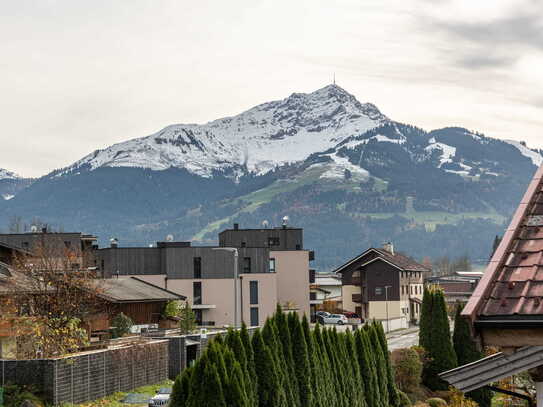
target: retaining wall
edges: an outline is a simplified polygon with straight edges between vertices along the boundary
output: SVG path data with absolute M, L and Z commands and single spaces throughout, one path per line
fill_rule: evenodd
M 77 404 L 101 398 L 119 391 L 128 391 L 141 386 L 158 383 L 168 378 L 168 342 L 163 340 L 129 346 L 95 351 L 64 358 L 35 360 L 0 360 L 0 384 L 32 384 L 42 391 L 46 401 L 56 405 L 63 403 Z

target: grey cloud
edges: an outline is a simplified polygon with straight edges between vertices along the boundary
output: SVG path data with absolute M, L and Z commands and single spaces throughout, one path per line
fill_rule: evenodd
M 472 69 L 482 69 L 489 68 L 504 67 L 511 66 L 515 62 L 517 58 L 512 55 L 489 55 L 482 53 L 477 53 L 479 54 L 463 55 L 455 61 L 460 65 Z

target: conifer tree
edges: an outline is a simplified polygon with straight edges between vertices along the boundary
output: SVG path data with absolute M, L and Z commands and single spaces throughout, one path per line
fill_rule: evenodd
M 386 366 L 385 359 L 375 326 L 375 324 L 370 324 L 372 325 L 368 325 L 368 333 L 371 346 L 371 351 L 375 356 L 375 363 L 377 375 L 377 379 L 379 386 L 379 392 L 381 400 L 381 406 L 385 407 L 389 407 L 388 378 L 388 374 Z
M 394 369 L 390 360 L 390 356 L 387 342 L 385 333 L 381 322 L 374 322 L 383 353 L 385 358 L 385 362 L 387 371 L 387 375 L 389 398 L 389 403 L 391 407 L 399 407 L 400 403 L 400 396 L 396 384 L 394 372 Z
M 479 350 L 471 335 L 469 324 L 467 320 L 460 315 L 463 308 L 463 304 L 457 303 L 454 325 L 453 344 L 457 359 L 458 365 L 462 366 L 479 360 L 484 358 L 484 353 Z M 492 400 L 492 392 L 486 388 L 482 388 L 470 392 L 465 395 L 473 400 L 481 407 L 490 407 Z
M 205 352 L 196 363 L 190 379 L 190 394 L 187 403 L 188 407 L 198 407 L 202 406 L 215 407 L 226 407 L 221 381 L 216 366 L 207 359 L 207 352 Z
M 362 379 L 364 383 L 365 395 L 365 399 L 368 407 L 380 407 L 380 401 L 376 370 L 372 359 L 370 353 L 367 335 L 367 330 L 361 329 L 355 333 L 355 343 L 357 351 L 357 355 Z
M 259 329 L 254 332 L 252 339 L 252 343 L 254 355 L 256 375 L 258 382 L 259 407 L 288 407 L 284 390 L 280 384 L 278 373 L 272 353 L 268 346 L 264 342 Z
M 243 321 L 242 327 L 239 333 L 240 339 L 242 343 L 244 348 L 247 361 L 247 367 L 248 373 L 251 379 L 252 387 L 252 398 L 255 403 L 258 399 L 258 382 L 256 378 L 256 372 L 255 367 L 254 354 L 251 340 L 249 336 L 246 324 Z
M 317 324 L 314 329 L 313 333 L 314 341 L 317 357 L 319 358 L 320 370 L 320 375 L 323 381 L 322 391 L 325 395 L 324 400 L 324 406 L 331 407 L 338 407 L 340 403 L 337 398 L 335 392 L 335 376 L 333 371 L 332 371 L 328 355 L 324 347 L 322 332 L 319 324 Z
M 307 347 L 304 334 L 297 314 L 293 314 L 295 315 L 293 323 L 294 329 L 292 332 L 292 344 L 295 373 L 295 377 L 298 384 L 298 388 L 300 404 L 303 407 L 311 407 L 313 402 L 313 398 L 311 382 L 311 372 Z
M 311 331 L 307 317 L 305 315 L 302 319 L 302 329 L 307 346 L 309 360 L 311 373 L 311 384 L 313 391 L 313 406 L 318 407 L 324 407 L 329 405 L 327 399 L 324 388 L 325 385 L 324 381 L 325 377 L 321 372 L 321 368 L 320 359 L 317 353 L 317 350 L 313 333 Z
M 425 349 L 427 353 L 428 361 L 424 366 L 422 375 L 423 383 L 430 389 L 435 391 L 448 389 L 448 384 L 438 376 L 438 374 L 457 367 L 457 362 L 450 334 L 450 329 L 446 306 L 442 290 L 436 288 L 429 291 L 429 293 L 432 297 L 432 306 L 430 324 L 430 329 Z
M 172 388 L 172 393 L 170 399 L 170 405 L 173 407 L 186 407 L 188 406 L 187 402 L 189 397 L 190 391 L 190 380 L 193 369 L 192 367 L 187 367 L 176 379 Z
M 278 303 L 274 320 L 277 330 L 278 336 L 278 341 L 281 346 L 282 357 L 281 360 L 285 363 L 284 370 L 286 371 L 287 377 L 292 378 L 296 377 L 291 334 L 288 323 L 286 314 L 282 310 L 281 306 Z M 290 391 L 296 405 L 300 405 L 299 393 L 296 380 L 286 380 L 290 382 Z
M 423 294 L 423 300 L 421 309 L 421 313 L 419 325 L 419 346 L 425 349 L 429 346 L 430 341 L 429 339 L 431 327 L 431 319 L 433 304 L 433 295 L 430 288 L 425 286 Z
M 354 337 L 350 330 L 348 330 L 344 336 L 345 350 L 346 348 L 347 363 L 350 363 L 350 367 L 352 380 L 353 390 L 353 397 L 355 401 L 352 405 L 356 405 L 360 407 L 367 407 L 367 404 L 365 400 L 365 395 L 364 382 L 362 379 L 360 369 L 358 362 L 358 357 L 354 340 Z
M 228 374 L 227 381 L 223 385 L 225 400 L 228 407 L 250 407 L 251 405 L 248 398 L 245 383 L 245 379 L 239 362 L 235 359 L 234 354 L 229 348 L 222 346 L 223 357 Z
M 280 386 L 284 389 L 284 392 L 289 405 L 296 407 L 300 405 L 299 396 L 297 386 L 297 380 L 291 380 L 288 374 L 288 367 L 283 361 L 283 353 L 284 353 L 282 344 L 279 342 L 277 329 L 275 325 L 274 319 L 268 318 L 262 330 L 262 337 L 265 343 L 269 348 L 273 357 L 275 365 L 277 368 Z
M 226 336 L 225 341 L 228 346 L 233 352 L 236 359 L 240 364 L 241 370 L 243 374 L 244 378 L 247 396 L 250 405 L 255 405 L 257 398 L 256 389 L 254 381 L 254 375 L 251 374 L 245 348 L 242 342 L 240 332 L 230 328 Z

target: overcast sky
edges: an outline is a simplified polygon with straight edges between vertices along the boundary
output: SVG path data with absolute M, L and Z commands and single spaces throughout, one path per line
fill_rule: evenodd
M 524 140 L 532 147 L 543 148 L 543 1 L 537 0 L 333 0 L 218 0 L 214 1 L 164 0 L 0 0 L 0 166 L 27 176 L 38 176 L 69 164 L 96 149 L 132 138 L 145 136 L 173 123 L 203 122 L 238 113 L 260 103 L 289 96 L 292 92 L 310 92 L 329 84 L 335 71 L 337 83 L 363 102 L 373 102 L 392 119 L 429 129 L 458 125 L 495 137 Z

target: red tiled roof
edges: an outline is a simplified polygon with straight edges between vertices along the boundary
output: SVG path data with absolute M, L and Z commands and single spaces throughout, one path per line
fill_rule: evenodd
M 463 315 L 474 321 L 478 319 L 516 319 L 524 317 L 543 319 L 543 165 L 536 174 L 529 187 L 514 217 L 478 286 L 463 311 Z

